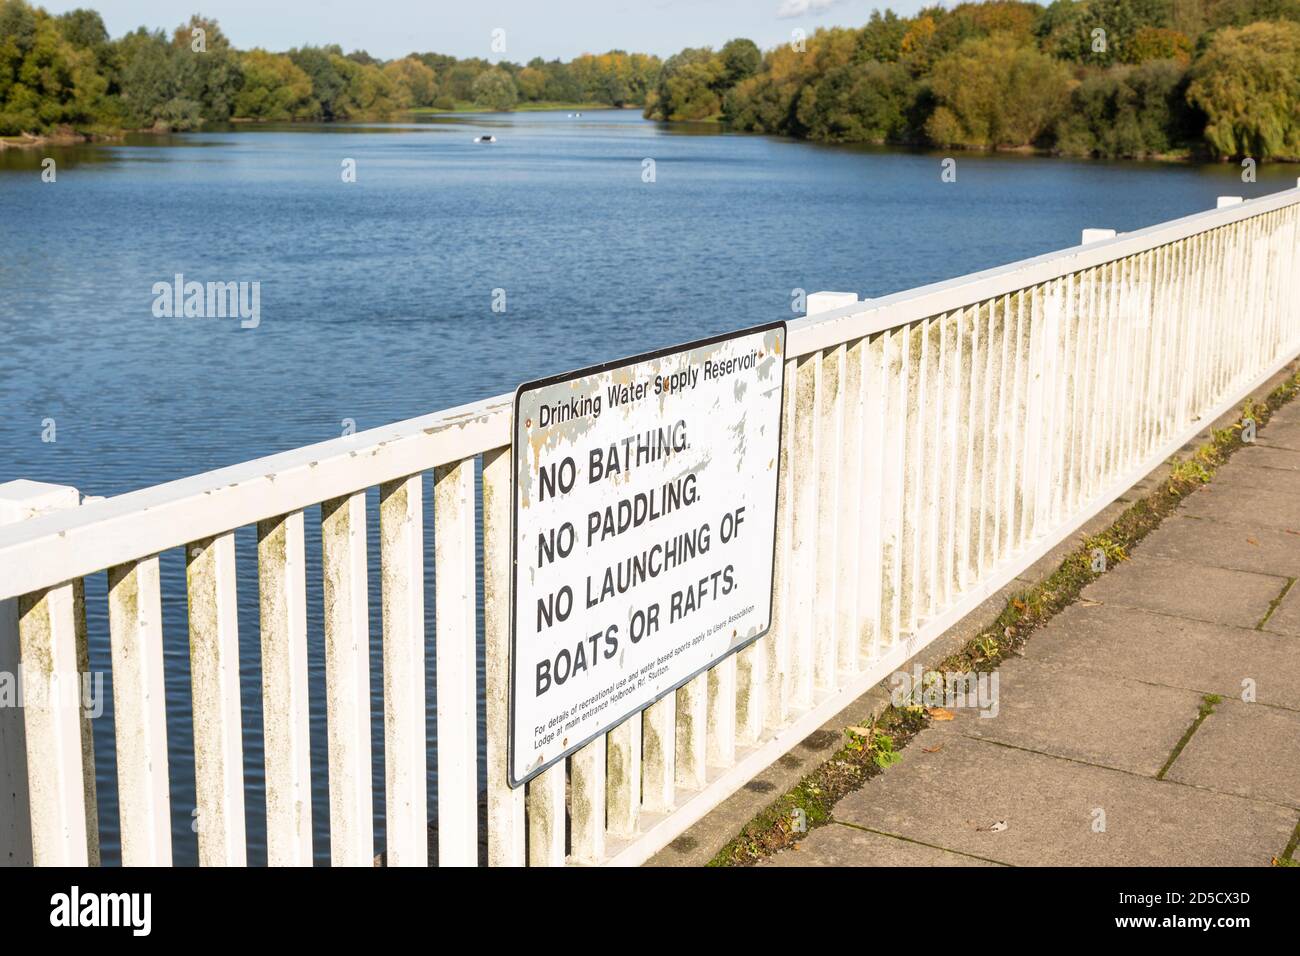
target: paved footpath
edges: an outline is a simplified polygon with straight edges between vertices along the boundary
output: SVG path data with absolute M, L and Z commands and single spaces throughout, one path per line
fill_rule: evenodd
M 900 762 L 839 802 L 835 820 L 763 865 L 1267 865 L 1282 854 L 1300 825 L 1300 584 L 1300 466 L 1300 405 L 1299 400 L 1278 411 L 1254 445 L 1239 450 L 1208 485 L 1193 494 L 1119 566 L 1085 589 L 1081 599 L 1031 636 L 1022 655 L 1000 667 L 999 709 L 993 718 L 960 708 L 951 722 L 934 722 L 909 743 Z M 1207 694 L 1223 697 L 1208 717 L 1197 722 Z

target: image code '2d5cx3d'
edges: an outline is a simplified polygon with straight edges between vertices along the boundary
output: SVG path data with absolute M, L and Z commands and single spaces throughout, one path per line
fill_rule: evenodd
M 770 625 L 775 526 L 786 329 L 777 323 L 524 385 L 517 391 L 513 427 L 513 591 L 510 779 L 516 786 L 767 631 Z

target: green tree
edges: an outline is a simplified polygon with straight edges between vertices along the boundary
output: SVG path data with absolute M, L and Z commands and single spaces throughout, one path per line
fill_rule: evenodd
M 483 72 L 476 77 L 472 86 L 472 99 L 476 106 L 496 111 L 507 111 L 512 109 L 518 101 L 518 93 L 513 78 L 506 72 L 498 67 Z
M 1206 113 L 1205 139 L 1212 150 L 1221 157 L 1251 156 L 1257 159 L 1300 159 L 1300 24 L 1281 21 L 1255 23 L 1239 29 L 1226 29 L 1214 35 L 1204 54 L 1192 66 L 1192 79 L 1187 92 L 1188 101 Z
M 148 31 L 143 27 L 119 40 L 119 56 L 122 64 L 120 85 L 124 116 L 128 126 L 144 128 L 152 127 L 184 130 L 199 127 L 203 120 L 201 103 L 186 96 L 182 76 L 183 69 L 179 53 L 161 31 Z
M 244 82 L 235 100 L 234 115 L 243 118 L 280 121 L 314 117 L 318 110 L 318 105 L 312 98 L 311 78 L 287 56 L 255 49 L 241 55 L 241 66 Z
M 722 81 L 727 90 L 756 74 L 762 64 L 762 55 L 757 45 L 751 40 L 744 38 L 737 38 L 726 43 L 720 52 L 723 70 Z
M 42 10 L 34 9 L 20 0 L 5 0 L 0 5 L 0 133 L 45 132 L 62 126 L 87 127 L 96 122 L 102 109 L 107 83 L 97 70 L 96 58 L 90 50 L 77 48 L 66 38 L 58 23 Z
M 308 76 L 312 85 L 312 96 L 318 106 L 318 118 L 329 120 L 346 116 L 348 108 L 347 95 L 347 79 L 336 69 L 336 60 L 343 60 L 340 47 L 304 47 L 290 50 L 288 55 L 292 62 Z
M 1170 153 L 1187 145 L 1199 131 L 1194 111 L 1186 104 L 1187 75 L 1184 66 L 1173 60 L 1154 60 L 1135 66 L 1121 65 L 1092 73 L 1071 93 L 1070 109 L 1058 128 L 1058 147 L 1064 152 L 1078 155 L 1137 158 Z
M 908 117 L 917 96 L 917 85 L 906 69 L 897 63 L 874 62 L 836 67 L 801 94 L 797 106 L 797 119 L 810 139 L 833 142 L 869 142 L 905 141 L 910 135 Z
M 1145 29 L 1173 29 L 1176 0 L 1054 0 L 1034 27 L 1042 49 L 1053 56 L 1078 62 L 1096 64 L 1134 63 L 1142 61 L 1142 50 L 1150 48 L 1138 42 L 1138 34 Z M 1099 39 L 1104 40 L 1104 50 L 1093 49 Z M 1104 31 L 1100 38 L 1093 36 L 1096 30 Z
M 1283 20 L 1300 21 L 1300 0 L 1209 0 L 1206 6 L 1205 17 L 1205 25 L 1215 29 L 1226 27 L 1241 27 L 1254 22 Z
M 173 58 L 179 79 L 181 99 L 199 104 L 203 120 L 224 121 L 230 118 L 243 80 L 239 58 L 216 21 L 193 14 L 188 22 L 176 28 L 172 38 Z
M 724 89 L 725 67 L 721 58 L 708 48 L 688 48 L 664 61 L 656 90 L 647 102 L 645 114 L 648 118 L 667 120 L 702 120 L 721 114 L 723 99 L 719 91 Z
M 432 106 L 437 94 L 437 85 L 434 71 L 413 55 L 384 65 L 383 70 L 393 86 L 395 99 L 399 106 L 420 108 Z
M 860 30 L 859 49 L 859 58 L 864 61 L 895 62 L 900 59 L 902 39 L 908 31 L 908 21 L 900 18 L 892 10 L 886 9 L 883 13 L 879 10 L 873 11 L 868 23 Z
M 1069 69 L 1034 48 L 1005 33 L 968 41 L 937 62 L 929 83 L 938 105 L 926 124 L 926 133 L 934 144 L 983 148 L 1044 145 L 1068 102 L 1070 84 Z

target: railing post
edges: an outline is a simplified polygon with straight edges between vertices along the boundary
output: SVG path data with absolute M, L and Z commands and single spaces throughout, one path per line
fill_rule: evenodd
M 97 865 L 99 861 L 93 762 L 88 723 L 82 711 L 80 667 L 85 633 L 78 619 L 79 584 L 68 582 L 29 596 L 0 602 L 0 680 L 8 685 L 3 696 L 15 695 L 14 706 L 0 700 L 0 863 L 7 865 Z M 0 525 L 19 522 L 49 511 L 80 506 L 76 488 L 17 479 L 0 486 Z M 23 658 L 22 647 L 40 651 L 50 666 L 40 672 Z M 77 695 L 73 696 L 60 684 L 71 676 Z
M 1081 235 L 1081 245 L 1085 245 L 1093 242 L 1097 242 L 1116 237 L 1116 230 L 1104 228 L 1083 228 Z
M 830 311 L 839 308 L 855 304 L 859 301 L 856 293 L 822 291 L 809 294 L 806 301 L 806 314 L 810 316 Z

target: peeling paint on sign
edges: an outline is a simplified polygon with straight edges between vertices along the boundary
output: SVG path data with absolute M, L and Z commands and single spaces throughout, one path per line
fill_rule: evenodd
M 771 464 L 779 455 L 786 329 L 783 322 L 523 385 L 516 394 L 513 428 L 513 569 L 510 779 L 517 786 L 767 631 L 770 624 L 777 471 Z

